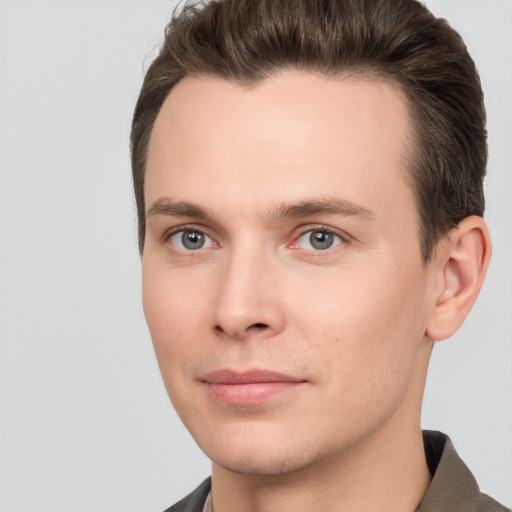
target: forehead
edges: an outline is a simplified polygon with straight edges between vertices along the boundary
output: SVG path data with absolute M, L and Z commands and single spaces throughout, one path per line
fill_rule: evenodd
M 410 196 L 405 163 L 409 146 L 410 122 L 404 97 L 399 88 L 388 81 L 339 77 L 333 78 L 300 71 L 286 71 L 273 76 L 254 86 L 247 87 L 214 77 L 196 77 L 184 79 L 175 86 L 164 103 L 155 123 L 149 146 L 145 192 L 147 205 L 166 194 L 172 195 L 173 200 L 189 200 L 192 192 L 196 202 L 213 204 L 216 196 L 223 206 L 232 201 L 260 204 L 302 200 L 308 189 L 314 195 L 336 195 L 369 207 L 385 194 L 396 200 L 397 186 Z

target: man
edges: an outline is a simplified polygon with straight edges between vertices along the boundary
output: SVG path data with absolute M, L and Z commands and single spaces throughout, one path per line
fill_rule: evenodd
M 483 98 L 476 68 L 458 34 L 414 0 L 227 0 L 186 6 L 169 23 L 164 46 L 147 73 L 135 112 L 132 130 L 132 161 L 143 266 L 144 309 L 167 391 L 184 424 L 212 462 L 212 478 L 169 510 L 231 512 L 238 511 L 501 511 L 506 509 L 482 493 L 446 436 L 420 429 L 421 404 L 432 343 L 449 337 L 462 325 L 482 286 L 492 249 L 484 219 L 483 181 L 487 152 Z

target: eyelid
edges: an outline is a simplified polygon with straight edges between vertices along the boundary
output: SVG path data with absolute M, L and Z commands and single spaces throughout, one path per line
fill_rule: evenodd
M 182 253 L 191 253 L 203 251 L 203 247 L 194 251 L 190 250 L 184 250 L 179 248 L 174 245 L 169 243 L 171 238 L 177 234 L 182 232 L 191 231 L 201 233 L 211 240 L 214 248 L 216 248 L 220 246 L 219 242 L 216 239 L 210 232 L 210 230 L 201 225 L 195 224 L 181 224 L 183 225 L 174 226 L 164 231 L 161 238 L 161 244 L 163 245 L 167 244 L 172 245 L 173 249 Z M 212 246 L 204 248 L 207 249 L 212 248 L 210 247 Z

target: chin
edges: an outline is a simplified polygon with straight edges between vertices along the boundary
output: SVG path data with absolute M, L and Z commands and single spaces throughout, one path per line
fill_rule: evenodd
M 217 432 L 215 437 L 193 436 L 197 444 L 213 463 L 231 472 L 242 474 L 275 476 L 293 473 L 314 463 L 317 458 L 321 458 L 320 447 L 309 446 L 303 436 L 291 435 L 277 435 L 269 429 L 262 428 L 258 431 L 248 428 L 245 433 L 229 431 Z
M 218 457 L 214 456 L 210 457 L 213 463 L 231 472 L 241 474 L 267 476 L 277 476 L 292 473 L 304 468 L 307 464 L 306 458 L 295 454 L 291 456 L 273 453 L 269 450 L 260 450 L 257 454 L 249 450 L 245 453 L 242 449 L 236 456 L 227 456 L 224 454 Z
M 217 422 L 210 417 L 199 422 L 197 418 L 185 418 L 185 425 L 199 447 L 213 463 L 232 472 L 242 474 L 267 475 L 277 475 L 294 471 L 306 462 L 304 455 L 309 451 L 304 449 L 306 437 L 296 430 L 295 435 L 290 435 L 291 425 L 247 417 L 243 420 L 237 418 L 233 421 L 226 418 L 220 418 Z M 210 428 L 203 428 L 207 423 Z

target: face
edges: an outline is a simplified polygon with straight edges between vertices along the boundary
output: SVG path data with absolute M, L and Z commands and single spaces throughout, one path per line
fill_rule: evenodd
M 248 89 L 213 77 L 185 78 L 172 90 L 156 120 L 150 143 L 145 188 L 147 227 L 143 258 L 143 304 L 165 386 L 178 413 L 200 447 L 218 465 L 237 472 L 257 474 L 282 474 L 350 453 L 392 427 L 394 435 L 418 421 L 427 357 L 425 330 L 432 297 L 430 270 L 421 263 L 418 220 L 414 196 L 407 182 L 405 161 L 409 142 L 409 119 L 402 93 L 388 82 L 323 77 L 289 70 Z

